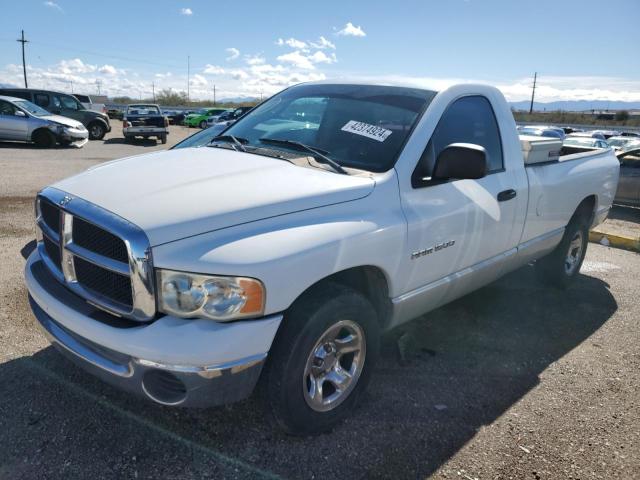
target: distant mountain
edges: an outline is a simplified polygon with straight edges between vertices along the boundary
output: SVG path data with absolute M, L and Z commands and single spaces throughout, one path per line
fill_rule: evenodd
M 240 97 L 232 97 L 228 98 L 218 99 L 217 102 L 222 103 L 236 103 L 251 102 L 255 102 L 259 101 L 259 97 L 242 96 L 238 96 Z
M 640 102 L 609 101 L 607 100 L 579 100 L 575 101 L 558 101 L 545 103 L 541 102 L 534 102 L 534 111 L 555 111 L 559 110 L 570 111 L 611 110 L 623 110 L 640 109 Z M 530 101 L 520 101 L 516 102 L 510 102 L 510 105 L 517 110 L 524 110 L 528 111 L 530 106 Z

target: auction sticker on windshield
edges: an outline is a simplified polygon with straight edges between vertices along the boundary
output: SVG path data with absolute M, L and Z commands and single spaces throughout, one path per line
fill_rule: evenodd
M 363 136 L 380 142 L 384 142 L 388 136 L 392 133 L 392 131 L 384 128 L 362 122 L 351 120 L 344 125 L 340 130 L 347 132 Z

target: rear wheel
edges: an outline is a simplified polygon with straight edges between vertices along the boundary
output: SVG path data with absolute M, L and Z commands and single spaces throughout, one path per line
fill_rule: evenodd
M 202 120 L 200 123 L 200 127 L 201 129 L 205 129 L 207 128 L 207 124 L 206 120 Z
M 273 347 L 261 378 L 261 387 L 267 410 L 277 425 L 289 433 L 300 435 L 316 434 L 329 430 L 350 414 L 366 387 L 379 352 L 379 329 L 376 312 L 366 297 L 350 288 L 331 283 L 301 297 L 287 313 Z
M 168 135 L 164 134 L 159 137 L 159 138 L 162 144 L 166 144 L 167 142 L 167 136 Z
M 567 288 L 572 282 L 578 274 L 585 258 L 588 242 L 588 227 L 587 223 L 584 219 L 576 217 L 569 224 L 560 243 L 552 253 L 536 262 L 536 271 L 540 279 L 562 289 Z
M 36 146 L 40 148 L 50 148 L 56 145 L 56 140 L 53 134 L 47 130 L 42 129 L 34 132 L 32 139 Z

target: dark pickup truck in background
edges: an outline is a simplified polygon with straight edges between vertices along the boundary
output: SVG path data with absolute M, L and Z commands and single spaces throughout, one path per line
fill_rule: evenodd
M 159 106 L 154 104 L 135 104 L 128 105 L 123 118 L 123 135 L 126 142 L 136 137 L 141 137 L 145 138 L 154 137 L 160 140 L 162 144 L 166 144 L 169 131 L 169 122 L 167 117 L 161 113 Z

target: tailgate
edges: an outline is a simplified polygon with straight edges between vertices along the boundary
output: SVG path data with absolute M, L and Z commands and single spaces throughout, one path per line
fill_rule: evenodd
M 164 116 L 127 116 L 126 120 L 130 122 L 132 127 L 158 127 L 165 128 L 165 121 Z

